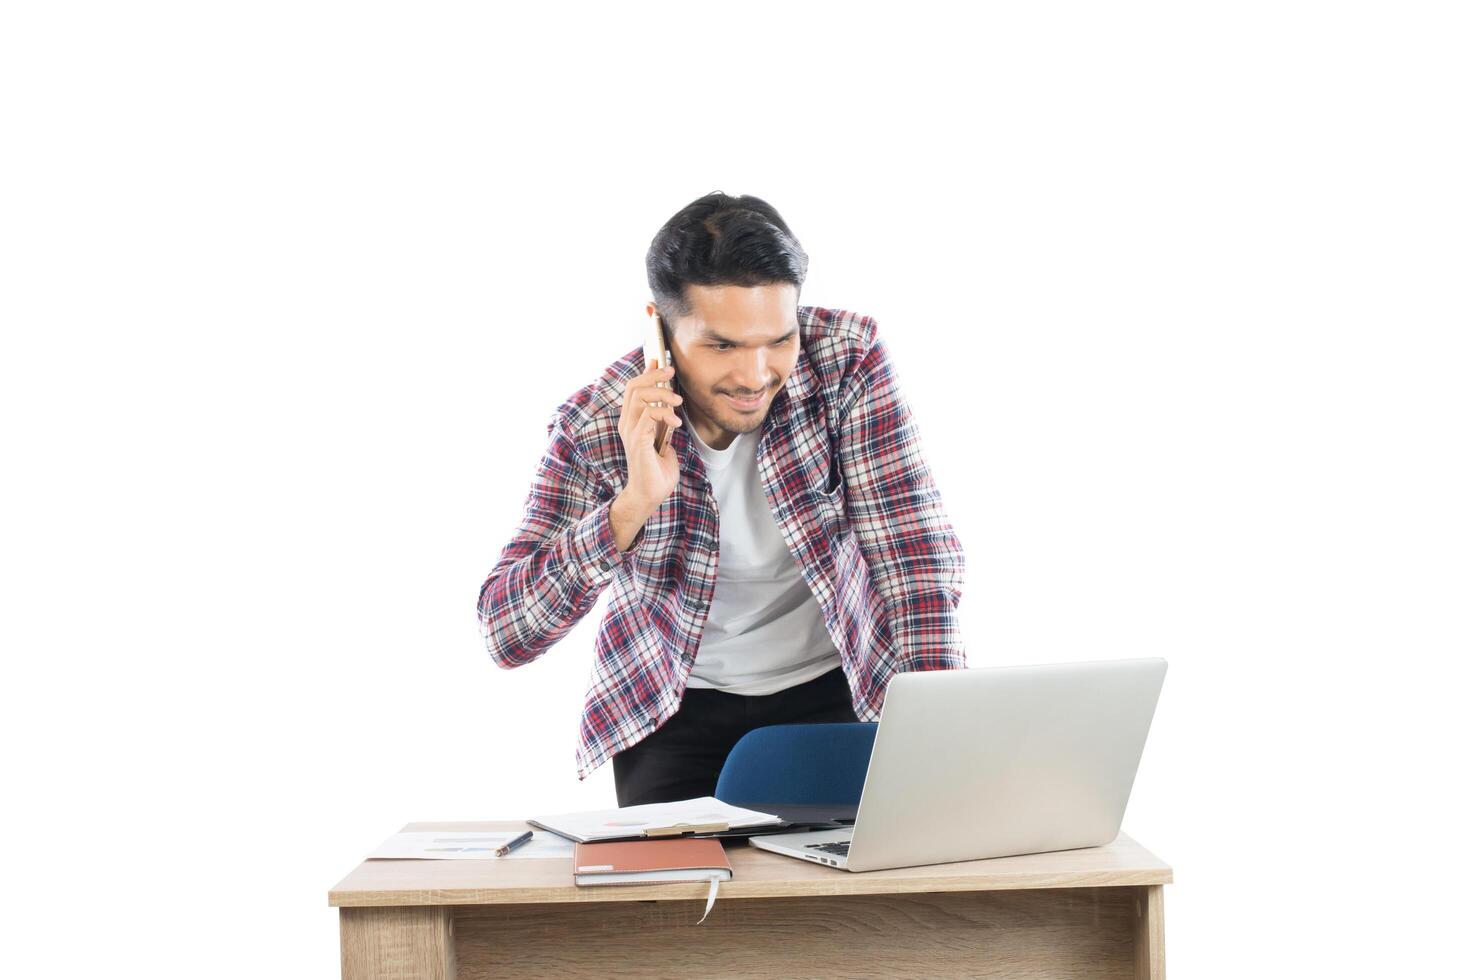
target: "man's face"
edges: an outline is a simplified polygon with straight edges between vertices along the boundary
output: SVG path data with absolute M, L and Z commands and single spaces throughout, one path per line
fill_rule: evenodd
M 724 449 L 738 434 L 757 430 L 763 423 L 773 399 L 794 368 L 799 350 L 796 285 L 785 283 L 749 287 L 688 285 L 685 291 L 693 313 L 674 322 L 666 320 L 677 386 L 685 400 L 682 406 L 701 439 L 712 448 Z

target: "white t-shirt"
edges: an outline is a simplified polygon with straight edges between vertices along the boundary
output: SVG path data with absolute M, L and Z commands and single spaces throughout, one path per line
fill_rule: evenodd
M 784 542 L 764 492 L 756 462 L 760 430 L 740 435 L 724 451 L 709 448 L 686 420 L 688 432 L 703 461 L 718 506 L 719 548 L 716 583 L 698 653 L 686 686 L 709 688 L 745 695 L 767 695 L 813 679 L 840 665 L 840 657 L 826 628 L 820 607 Z

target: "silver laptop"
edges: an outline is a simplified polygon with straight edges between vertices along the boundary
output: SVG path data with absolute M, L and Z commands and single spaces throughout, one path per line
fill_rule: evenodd
M 1101 845 L 1116 839 L 1166 670 L 1164 659 L 1136 660 L 901 673 L 890 680 L 855 822 L 850 828 L 751 837 L 753 846 L 849 871 L 869 871 Z

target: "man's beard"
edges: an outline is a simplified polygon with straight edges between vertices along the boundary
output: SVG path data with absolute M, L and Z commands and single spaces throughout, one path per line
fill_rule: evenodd
M 710 397 L 713 407 L 706 403 L 698 405 L 703 415 L 725 432 L 743 434 L 758 430 L 763 425 L 773 400 L 767 397 L 763 404 L 761 413 L 757 415 L 740 413 L 727 406 L 721 395 L 715 391 Z
M 715 418 L 719 425 L 727 431 L 743 434 L 757 430 L 763 425 L 768 411 L 757 416 L 743 415 L 736 414 L 733 418 L 725 419 Z

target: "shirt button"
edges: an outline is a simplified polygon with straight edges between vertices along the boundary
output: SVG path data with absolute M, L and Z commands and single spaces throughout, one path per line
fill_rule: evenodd
M 707 609 L 709 604 L 705 601 L 699 600 L 694 603 L 694 608 L 701 611 Z
M 599 566 L 602 571 L 610 570 L 613 567 L 613 563 L 609 560 L 603 559 L 605 560 L 600 561 Z

